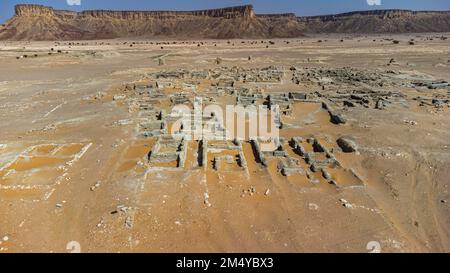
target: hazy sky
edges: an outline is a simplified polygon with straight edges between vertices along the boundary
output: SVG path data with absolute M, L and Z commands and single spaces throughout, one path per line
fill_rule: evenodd
M 380 9 L 394 9 L 431 10 L 450 10 L 450 0 L 248 0 L 244 1 L 240 0 L 0 0 L 0 22 L 4 22 L 12 16 L 14 12 L 14 5 L 22 3 L 38 4 L 51 6 L 58 9 L 77 10 L 98 9 L 139 10 L 143 9 L 156 10 L 187 10 L 213 8 L 247 4 L 253 4 L 257 13 L 272 13 L 293 12 L 299 15 L 316 15 L 336 13 L 359 10 Z M 368 2 L 381 2 L 381 5 L 369 5 Z M 69 2 L 76 3 L 81 1 L 81 5 L 77 5 L 69 6 Z

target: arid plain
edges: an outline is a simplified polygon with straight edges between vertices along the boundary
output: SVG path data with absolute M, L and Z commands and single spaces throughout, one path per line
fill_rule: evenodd
M 294 39 L 173 41 L 129 40 L 42 42 L 0 42 L 0 252 L 67 252 L 68 242 L 78 242 L 83 252 L 368 252 L 368 242 L 379 242 L 382 252 L 450 252 L 450 50 L 448 34 L 393 35 L 324 35 Z M 199 96 L 206 102 L 220 105 L 251 104 L 257 105 L 281 101 L 286 108 L 280 118 L 280 145 L 276 152 L 262 154 L 251 141 L 188 141 L 173 143 L 164 135 L 171 125 L 170 110 L 179 103 L 191 106 Z

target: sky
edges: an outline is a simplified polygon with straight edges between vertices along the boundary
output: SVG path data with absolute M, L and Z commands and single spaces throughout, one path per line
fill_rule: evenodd
M 339 13 L 360 10 L 383 9 L 400 9 L 423 10 L 450 10 L 450 0 L 0 0 L 0 22 L 2 23 L 14 15 L 14 6 L 17 4 L 38 4 L 51 6 L 57 9 L 73 10 L 77 11 L 95 9 L 132 10 L 185 10 L 206 9 L 248 4 L 253 5 L 257 13 L 295 13 L 299 16 L 306 16 Z

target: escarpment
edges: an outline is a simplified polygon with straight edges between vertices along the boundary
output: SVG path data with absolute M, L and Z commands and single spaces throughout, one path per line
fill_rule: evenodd
M 364 11 L 322 16 L 298 17 L 293 13 L 275 14 L 256 14 L 251 5 L 215 9 L 188 11 L 132 11 L 90 10 L 79 12 L 54 9 L 46 6 L 25 4 L 15 6 L 15 15 L 0 27 L 0 40 L 72 40 L 126 38 L 131 37 L 185 39 L 280 38 L 289 38 L 300 37 L 307 33 L 393 33 L 416 32 L 445 32 L 450 31 L 450 12 L 420 12 L 404 10 L 392 10 Z
M 56 10 L 50 7 L 35 5 L 17 5 L 15 14 L 0 30 L 0 39 L 21 40 L 63 40 L 120 38 L 130 37 L 183 39 L 190 38 L 205 38 L 220 39 L 243 38 L 299 37 L 303 35 L 301 27 L 295 16 L 290 17 L 290 27 L 278 27 L 287 23 L 283 16 L 274 16 L 270 21 L 256 15 L 253 6 L 249 5 L 206 10 L 184 11 L 127 11 L 91 10 L 79 12 Z
M 434 32 L 446 32 L 450 31 L 450 11 L 422 11 L 400 10 L 373 10 L 369 11 L 360 11 L 331 15 L 304 17 L 299 17 L 299 21 L 304 24 L 306 32 L 315 33 L 407 33 Z

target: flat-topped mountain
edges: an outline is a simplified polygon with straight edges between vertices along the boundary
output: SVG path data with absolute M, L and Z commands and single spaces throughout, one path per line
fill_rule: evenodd
M 9 20 L 4 25 L 0 30 L 0 39 L 25 40 L 63 40 L 119 38 L 123 37 L 166 38 L 216 38 L 220 39 L 235 38 L 261 38 L 284 37 L 295 37 L 302 36 L 301 26 L 297 21 L 296 17 L 287 17 L 281 16 L 268 19 L 260 18 L 254 14 L 253 7 L 249 5 L 217 9 L 190 11 L 120 11 L 92 10 L 79 12 L 56 10 L 50 7 L 35 5 L 17 5 L 15 9 L 15 15 Z
M 304 33 L 391 33 L 414 32 L 445 32 L 450 31 L 450 12 L 420 12 L 400 10 L 365 11 L 333 15 L 305 17 L 296 17 L 294 13 L 280 14 L 255 14 L 253 6 L 249 5 L 216 9 L 189 11 L 126 11 L 92 10 L 78 12 L 59 10 L 39 5 L 16 5 L 15 10 L 15 15 L 0 27 L 0 40 L 68 40 L 121 38 L 132 37 L 155 38 L 175 38 L 179 39 L 196 38 L 226 39 L 235 38 L 290 38 L 303 36 Z
M 299 17 L 299 20 L 305 25 L 307 32 L 320 33 L 409 33 L 432 32 L 450 32 L 450 11 L 422 11 L 400 10 L 373 10 L 371 11 L 360 11 L 331 15 L 304 17 Z
M 246 17 L 252 17 L 255 15 L 252 6 L 240 6 L 217 9 L 190 11 L 123 11 L 101 10 L 91 10 L 78 12 L 59 10 L 54 10 L 53 8 L 39 5 L 31 5 L 25 4 L 23 5 L 16 5 L 15 12 L 17 16 L 56 16 L 69 18 L 93 17 L 106 19 L 110 18 L 130 20 L 137 19 L 167 19 L 173 17 L 179 18 L 188 17 L 197 17 L 201 16 L 208 17 L 221 17 L 229 19 L 231 18 Z

